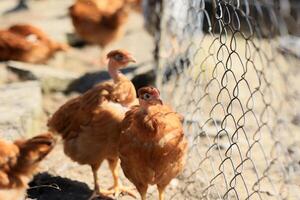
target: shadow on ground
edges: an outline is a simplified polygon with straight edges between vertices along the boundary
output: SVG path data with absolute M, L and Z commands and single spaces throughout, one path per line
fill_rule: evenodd
M 36 177 L 30 182 L 28 192 L 28 198 L 32 199 L 41 200 L 87 200 L 90 196 L 92 194 L 92 190 L 88 186 L 87 184 L 77 181 L 72 180 L 67 178 L 63 178 L 58 176 L 53 176 L 46 172 L 34 176 Z M 97 198 L 97 200 L 113 200 L 112 198 L 108 198 L 104 199 Z
M 111 79 L 109 74 L 107 71 L 103 70 L 102 71 L 94 72 L 89 72 L 84 75 L 70 84 L 66 91 L 67 94 L 71 92 L 76 92 L 83 93 L 90 89 L 95 85 L 101 82 L 106 81 Z M 132 73 L 136 70 L 136 67 L 126 67 L 128 68 L 121 69 L 121 72 L 125 74 Z

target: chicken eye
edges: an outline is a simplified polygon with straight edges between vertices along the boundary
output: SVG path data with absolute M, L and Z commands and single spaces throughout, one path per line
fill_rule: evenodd
M 147 93 L 143 95 L 143 98 L 146 100 L 150 99 L 151 95 Z
M 114 58 L 115 58 L 115 60 L 119 61 L 123 60 L 123 55 L 120 54 L 116 54 Z

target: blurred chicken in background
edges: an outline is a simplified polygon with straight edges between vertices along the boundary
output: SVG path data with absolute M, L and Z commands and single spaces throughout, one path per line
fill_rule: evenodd
M 27 140 L 19 140 L 12 143 L 4 140 L 0 140 L 0 200 L 17 200 L 24 199 L 26 194 L 26 190 L 28 186 L 28 183 L 32 178 L 37 168 L 40 161 L 51 151 L 54 146 L 55 142 L 51 134 L 42 134 Z
M 102 48 L 105 49 L 106 46 L 122 37 L 124 33 L 124 25 L 128 20 L 128 16 L 131 9 L 135 9 L 140 6 L 141 1 L 137 0 L 77 0 L 74 5 L 69 8 L 69 12 L 76 32 L 80 38 L 89 43 L 98 45 Z M 106 63 L 105 62 L 105 50 L 101 57 L 102 64 Z
M 87 42 L 100 45 L 103 48 L 110 43 L 115 40 L 119 38 L 123 33 L 123 24 L 127 21 L 128 15 L 128 8 L 124 4 L 123 0 L 115 0 L 111 1 L 105 0 L 77 0 L 75 4 L 70 7 L 70 14 L 76 33 L 83 39 Z
M 0 30 L 0 61 L 14 60 L 32 63 L 42 63 L 54 55 L 55 52 L 60 51 L 64 51 L 68 49 L 68 45 L 59 43 L 52 40 L 41 30 L 31 25 L 27 24 L 20 24 L 12 26 L 6 30 Z

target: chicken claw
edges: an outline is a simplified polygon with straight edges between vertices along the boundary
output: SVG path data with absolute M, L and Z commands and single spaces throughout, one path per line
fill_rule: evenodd
M 99 199 L 104 200 L 113 200 L 113 199 L 107 196 L 106 197 L 106 192 L 108 191 L 102 191 L 102 189 L 99 193 L 99 191 L 94 191 L 93 193 L 88 200 L 95 200 Z
M 128 195 L 136 199 L 137 197 L 134 191 L 136 189 L 129 187 L 123 186 L 117 185 L 119 186 L 114 186 L 110 187 L 108 191 L 103 191 L 103 192 L 101 191 L 102 194 L 109 195 L 113 194 L 116 198 L 117 197 L 121 194 L 122 195 Z

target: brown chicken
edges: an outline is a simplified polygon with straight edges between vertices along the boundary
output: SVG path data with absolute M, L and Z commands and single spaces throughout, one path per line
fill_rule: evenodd
M 121 123 L 129 106 L 133 104 L 136 100 L 136 94 L 134 86 L 129 79 L 118 70 L 124 67 L 130 62 L 135 62 L 132 56 L 127 52 L 123 50 L 116 50 L 110 52 L 107 56 L 109 60 L 108 70 L 113 82 L 107 82 L 99 84 L 82 95 L 69 101 L 62 106 L 54 114 L 48 123 L 50 131 L 56 132 L 62 136 L 64 144 L 64 152 L 73 160 L 81 164 L 87 164 L 91 166 L 93 173 L 95 187 L 92 197 L 110 194 L 114 193 L 118 195 L 120 191 L 133 195 L 129 190 L 119 184 L 118 175 L 119 162 L 118 155 L 118 145 L 121 128 Z M 103 160 L 107 159 L 114 178 L 114 185 L 110 191 L 100 191 L 97 179 L 97 172 Z
M 77 34 L 83 39 L 88 42 L 98 44 L 103 48 L 107 45 L 121 36 L 123 32 L 123 24 L 127 21 L 128 15 L 128 9 L 126 5 L 123 0 L 77 0 L 76 3 L 69 8 L 70 15 Z
M 39 163 L 52 149 L 54 145 L 54 140 L 51 134 L 43 134 L 32 138 L 28 140 L 19 140 L 12 143 L 2 140 L 0 140 L 0 200 L 20 200 L 25 198 L 26 191 L 28 184 L 36 170 Z
M 33 26 L 24 24 L 19 24 L 21 25 L 16 25 L 12 26 L 7 30 L 0 30 L 0 61 L 14 60 L 32 63 L 43 63 L 52 56 L 53 56 L 55 52 L 63 50 L 64 51 L 69 47 L 65 44 L 61 44 L 53 41 L 48 38 L 48 37 L 44 32 L 37 28 Z
M 169 182 L 174 178 L 182 171 L 185 163 L 185 157 L 187 149 L 187 141 L 183 133 L 182 120 L 182 116 L 175 112 L 169 107 L 163 104 L 159 96 L 159 92 L 156 88 L 150 87 L 144 87 L 138 90 L 140 106 L 133 106 L 130 111 L 127 112 L 122 124 L 122 132 L 120 138 L 119 151 L 121 162 L 121 166 L 126 177 L 135 185 L 141 196 L 142 200 L 146 200 L 146 195 L 148 184 L 152 185 L 156 184 L 159 192 L 159 199 L 164 200 L 164 191 Z

